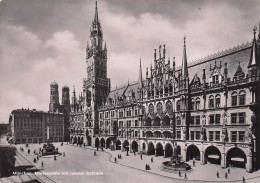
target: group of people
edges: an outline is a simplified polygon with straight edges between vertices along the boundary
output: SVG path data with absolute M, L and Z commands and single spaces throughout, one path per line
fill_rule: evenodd
M 228 174 L 230 174 L 230 168 L 228 168 L 228 170 L 225 174 L 225 179 L 228 179 Z M 219 178 L 220 178 L 218 170 L 216 175 L 218 179 Z
M 184 173 L 184 179 L 187 179 L 187 175 L 188 174 Z M 183 176 L 182 175 L 180 170 L 179 173 L 179 177 Z

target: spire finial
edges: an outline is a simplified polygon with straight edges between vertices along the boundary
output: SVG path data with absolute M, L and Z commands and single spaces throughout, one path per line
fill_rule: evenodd
M 95 17 L 94 21 L 98 21 L 98 11 L 97 6 L 97 2 L 96 0 L 95 13 Z
M 186 47 L 186 37 L 184 33 L 184 47 Z
M 255 25 L 253 29 L 254 37 L 255 39 L 255 36 L 257 28 Z

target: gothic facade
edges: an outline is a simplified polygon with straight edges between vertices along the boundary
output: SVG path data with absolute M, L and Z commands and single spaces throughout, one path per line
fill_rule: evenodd
M 187 161 L 194 158 L 199 159 L 203 165 L 208 162 L 218 164 L 223 167 L 234 166 L 243 167 L 250 173 L 259 167 L 260 148 L 259 130 L 259 106 L 259 78 L 260 33 L 256 39 L 256 29 L 254 29 L 253 41 L 209 56 L 188 64 L 186 49 L 186 39 L 184 38 L 182 66 L 175 67 L 175 58 L 167 58 L 165 45 L 161 46 L 154 53 L 153 67 L 146 69 L 145 77 L 142 76 L 141 60 L 138 81 L 133 83 L 128 83 L 124 86 L 110 91 L 110 81 L 107 77 L 107 49 L 103 41 L 103 34 L 96 7 L 94 19 L 90 31 L 90 42 L 87 46 L 86 52 L 87 70 L 87 79 L 83 79 L 83 90 L 78 99 L 73 91 L 70 118 L 70 142 L 74 143 L 125 151 L 143 153 L 150 155 L 171 157 L 174 150 L 181 155 L 183 160 Z

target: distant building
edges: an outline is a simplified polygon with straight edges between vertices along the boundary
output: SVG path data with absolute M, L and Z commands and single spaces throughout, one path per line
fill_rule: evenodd
M 7 124 L 0 124 L 0 135 L 3 135 L 8 133 L 8 129 L 9 125 Z
M 50 127 L 50 141 L 53 142 L 60 142 L 64 141 L 64 117 L 63 113 L 55 112 L 48 112 L 38 111 L 34 109 L 32 110 L 22 109 L 18 109 L 11 112 L 9 119 L 10 133 L 10 140 L 14 143 L 41 143 L 46 141 L 47 139 L 47 125 L 51 126 Z

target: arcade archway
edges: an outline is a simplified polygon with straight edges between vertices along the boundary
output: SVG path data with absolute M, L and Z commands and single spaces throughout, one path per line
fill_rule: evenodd
M 240 168 L 245 168 L 246 162 L 246 156 L 244 152 L 244 151 L 239 148 L 236 147 L 231 149 L 227 152 L 227 166 L 239 167 Z
M 209 162 L 213 164 L 219 164 L 220 166 L 221 160 L 221 154 L 218 148 L 214 146 L 209 146 L 205 151 L 205 163 Z
M 121 142 L 118 138 L 116 141 L 116 150 L 121 150 Z
M 107 138 L 106 143 L 106 148 L 110 148 L 111 143 L 111 139 L 109 138 Z
M 99 147 L 99 139 L 97 137 L 95 140 L 95 147 Z
M 154 145 L 151 141 L 148 145 L 148 149 L 147 154 L 150 155 L 155 155 L 155 150 Z
M 198 147 L 192 144 L 193 145 L 188 146 L 187 150 L 187 154 L 186 159 L 188 161 L 193 159 L 193 158 L 197 160 L 200 160 L 200 151 Z
M 101 147 L 103 147 L 104 149 L 105 145 L 105 139 L 103 138 L 101 138 Z
M 156 146 L 156 155 L 159 156 L 163 156 L 164 154 L 163 147 L 161 143 L 157 143 Z
M 132 149 L 134 152 L 138 152 L 138 143 L 135 141 L 133 141 L 132 144 Z
M 173 148 L 171 144 L 166 144 L 165 149 L 165 157 L 172 157 L 173 155 Z
M 126 151 L 129 151 L 129 143 L 126 139 L 123 144 L 123 149 L 124 147 Z

